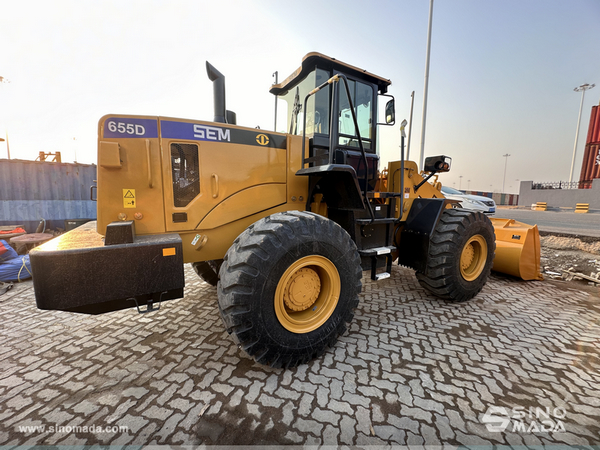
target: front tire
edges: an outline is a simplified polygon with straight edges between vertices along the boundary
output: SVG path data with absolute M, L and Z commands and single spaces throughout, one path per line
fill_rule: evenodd
M 362 289 L 360 259 L 355 245 L 348 234 L 336 223 L 321 216 L 308 212 L 293 211 L 275 214 L 262 219 L 251 226 L 238 237 L 226 255 L 220 273 L 218 292 L 220 313 L 226 328 L 242 349 L 259 363 L 279 367 L 293 367 L 319 357 L 329 347 L 333 346 L 353 317 L 353 312 L 358 304 L 358 295 Z
M 488 218 L 482 213 L 456 209 L 446 209 L 431 236 L 427 261 L 427 268 L 425 273 L 417 271 L 416 275 L 421 286 L 440 298 L 456 302 L 468 301 L 479 293 L 485 284 L 490 274 L 495 252 L 495 236 L 493 226 Z

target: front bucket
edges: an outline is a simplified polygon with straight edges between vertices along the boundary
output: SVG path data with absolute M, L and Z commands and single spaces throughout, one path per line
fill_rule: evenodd
M 509 219 L 490 218 L 494 227 L 496 236 L 496 249 L 494 262 L 492 270 L 522 278 L 524 280 L 543 280 L 543 276 L 540 272 L 540 239 L 537 225 L 530 225 Z

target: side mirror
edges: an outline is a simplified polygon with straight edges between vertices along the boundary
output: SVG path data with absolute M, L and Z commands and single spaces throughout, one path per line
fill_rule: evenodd
M 385 110 L 386 125 L 387 124 L 394 124 L 395 122 L 395 102 L 393 98 L 386 103 Z
M 452 159 L 447 156 L 441 155 L 439 156 L 434 156 L 425 158 L 424 165 L 424 172 L 439 173 L 444 172 L 448 172 L 450 169 Z

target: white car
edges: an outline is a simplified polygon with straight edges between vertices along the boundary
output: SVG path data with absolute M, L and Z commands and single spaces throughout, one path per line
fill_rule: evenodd
M 479 211 L 488 214 L 494 214 L 496 211 L 496 204 L 492 198 L 476 195 L 469 195 L 455 189 L 445 186 L 443 186 L 441 190 L 445 197 L 452 200 L 459 200 L 462 208 L 475 211 Z

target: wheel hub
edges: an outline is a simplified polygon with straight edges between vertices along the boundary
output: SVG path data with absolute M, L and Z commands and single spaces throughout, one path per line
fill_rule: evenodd
M 464 249 L 461 256 L 461 268 L 464 270 L 468 268 L 472 263 L 474 259 L 475 255 L 475 252 L 472 243 L 469 243 Z
M 286 307 L 293 311 L 303 311 L 309 308 L 317 299 L 321 289 L 321 284 L 320 279 L 316 271 L 310 268 L 302 268 L 295 272 L 285 287 L 283 296 Z
M 289 266 L 282 275 L 276 288 L 274 302 L 275 312 L 280 324 L 290 332 L 298 334 L 308 333 L 322 326 L 333 313 L 337 306 L 341 291 L 340 277 L 336 267 L 329 259 L 319 255 L 308 255 L 297 260 Z
M 463 278 L 467 281 L 473 281 L 477 279 L 483 271 L 485 267 L 487 254 L 487 243 L 483 237 L 484 236 L 478 234 L 471 237 L 463 247 L 460 257 L 460 271 Z

